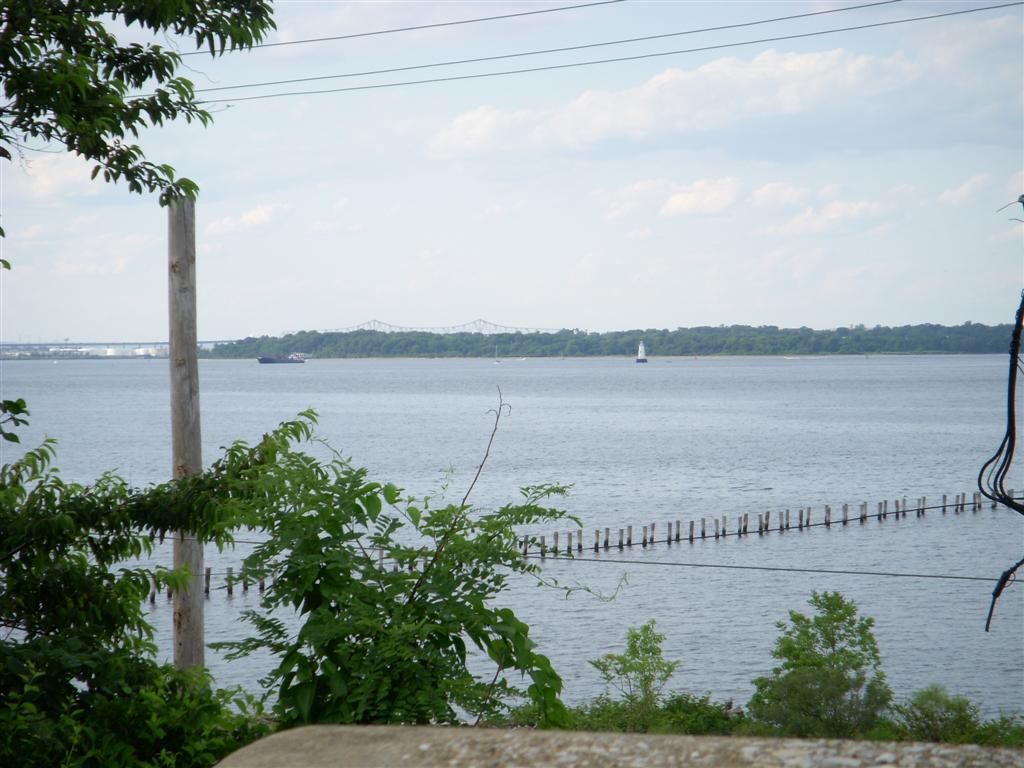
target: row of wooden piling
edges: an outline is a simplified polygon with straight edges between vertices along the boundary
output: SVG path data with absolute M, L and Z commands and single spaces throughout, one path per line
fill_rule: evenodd
M 613 528 L 594 529 L 593 545 L 585 545 L 583 528 L 567 532 L 564 541 L 556 531 L 549 544 L 546 535 L 521 537 L 520 545 L 523 556 L 538 555 L 542 558 L 581 553 L 586 549 L 595 552 L 626 549 L 638 545 L 644 548 L 660 543 L 670 544 L 712 539 L 717 540 L 730 536 L 740 537 L 749 536 L 751 531 L 751 512 L 737 515 L 734 529 L 730 531 L 728 515 L 689 521 L 685 529 L 681 520 L 667 521 L 663 529 L 656 522 L 639 527 L 639 537 L 634 539 L 634 526 L 630 525 L 618 529 L 617 542 L 613 542 Z M 845 526 L 855 521 L 863 525 L 872 517 L 880 521 L 907 516 L 912 508 L 916 517 L 924 517 L 928 511 L 940 510 L 944 515 L 951 511 L 956 514 L 970 510 L 977 512 L 984 505 L 981 492 L 975 492 L 969 501 L 966 493 L 955 494 L 951 502 L 948 494 L 943 494 L 941 505 L 929 506 L 926 496 L 920 497 L 911 505 L 907 498 L 894 499 L 892 512 L 888 500 L 877 502 L 877 510 L 872 510 L 868 502 L 861 502 L 855 509 L 845 503 L 837 511 L 825 504 L 822 521 L 812 522 L 813 507 L 799 508 L 794 518 L 789 508 L 777 515 L 777 527 L 773 528 L 772 512 L 756 513 L 754 532 L 761 537 L 775 530 L 782 534 L 794 529 L 802 531 L 811 527 L 840 525 Z M 992 500 L 993 509 L 998 504 Z
M 729 529 L 727 516 L 690 520 L 684 529 L 683 520 L 667 521 L 663 529 L 655 522 L 638 528 L 639 537 L 634 540 L 634 526 L 630 525 L 617 529 L 617 541 L 613 541 L 612 527 L 594 529 L 593 545 L 584 545 L 584 530 L 567 531 L 563 540 L 558 531 L 553 534 L 549 547 L 546 535 L 521 537 L 519 544 L 523 556 L 556 557 L 581 553 L 586 549 L 595 552 L 626 549 L 638 545 L 644 548 L 660 543 L 668 544 L 723 539 L 728 536 L 743 537 L 751 535 L 751 512 L 737 515 L 735 529 Z M 984 496 L 975 491 L 969 501 L 966 493 L 955 494 L 951 500 L 944 493 L 941 505 L 929 506 L 926 496 L 918 497 L 912 505 L 906 497 L 894 500 L 891 512 L 888 500 L 878 502 L 875 510 L 865 501 L 854 507 L 845 502 L 839 510 L 825 504 L 821 521 L 815 521 L 812 507 L 799 508 L 794 517 L 789 508 L 777 515 L 774 527 L 772 512 L 757 513 L 753 531 L 760 537 L 777 530 L 781 535 L 794 529 L 801 531 L 814 527 L 846 526 L 852 523 L 866 524 L 872 517 L 880 522 L 888 519 L 906 517 L 912 509 L 917 517 L 923 517 L 930 511 L 959 514 L 968 510 L 976 512 L 982 508 Z M 225 587 L 228 596 L 232 596 L 239 584 L 244 595 L 253 587 L 262 595 L 266 589 L 266 578 L 251 581 L 245 576 L 238 580 L 234 579 L 234 568 L 227 567 Z M 211 567 L 205 567 L 203 579 L 203 594 L 209 599 L 213 574 Z M 150 604 L 156 603 L 159 590 L 155 582 L 149 596 Z M 378 553 L 382 568 L 385 554 L 381 549 Z M 169 585 L 166 589 L 167 600 L 173 597 Z M 994 500 L 991 505 L 994 509 L 998 505 Z M 1012 489 L 1008 495 L 1014 497 Z

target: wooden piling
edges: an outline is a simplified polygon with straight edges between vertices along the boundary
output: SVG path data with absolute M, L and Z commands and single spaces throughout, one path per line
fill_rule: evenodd
M 573 534 L 570 530 L 567 534 L 567 546 L 566 553 L 571 554 L 573 550 Z
M 650 542 L 653 546 L 656 540 L 656 523 L 652 522 L 650 526 Z
M 689 523 L 689 534 L 688 538 L 690 543 L 693 543 L 694 539 L 694 533 L 695 523 L 692 519 Z
M 157 581 L 154 574 L 152 581 L 152 586 L 149 597 L 149 601 L 151 605 L 155 603 L 158 590 L 158 586 Z
M 947 512 L 947 494 L 943 494 L 942 499 L 942 513 L 944 516 Z
M 831 527 L 831 508 L 829 505 L 825 505 L 825 518 L 824 522 L 826 527 L 829 528 Z
M 544 535 L 541 535 L 540 540 L 540 555 L 542 559 L 546 559 L 546 540 Z
M 619 529 L 618 544 L 618 548 L 621 552 L 624 546 L 624 533 L 623 529 Z
M 263 594 L 265 590 L 265 579 L 261 577 L 258 581 L 258 593 Z
M 717 541 L 720 536 L 720 521 L 715 517 L 714 523 L 715 523 L 714 537 Z
M 610 547 L 610 528 L 606 527 L 604 530 L 604 549 L 607 551 Z
M 553 536 L 553 548 L 552 553 L 554 557 L 557 557 L 559 553 L 559 533 L 554 531 Z
M 742 518 L 743 522 L 743 534 L 746 535 L 748 534 L 749 520 L 749 513 L 744 513 Z
M 211 571 L 211 567 L 206 567 L 204 575 L 204 594 L 208 599 L 210 591 Z
M 804 512 L 803 508 L 799 508 L 798 526 L 798 530 L 803 530 L 804 524 Z
M 642 526 L 642 547 L 646 548 L 648 543 L 648 526 L 644 525 L 646 526 Z
M 577 545 L 577 552 L 580 553 L 583 551 L 583 530 L 582 528 L 578 530 Z
M 226 588 L 228 596 L 233 596 L 233 570 L 232 566 L 227 568 L 227 573 Z
M 789 532 L 791 525 L 791 516 L 790 511 L 788 508 L 785 512 L 785 530 Z
M 680 533 L 681 535 L 681 522 L 678 518 L 675 522 L 675 541 L 678 543 L 681 539 Z
M 594 552 L 598 552 L 600 547 L 600 529 L 595 529 L 594 534 Z
M 758 518 L 758 535 L 761 536 L 764 534 L 764 524 L 763 515 L 759 512 L 757 516 Z
M 706 519 L 701 517 L 701 539 L 706 539 Z
M 765 529 L 767 533 L 770 528 L 771 512 L 769 509 L 765 514 Z
M 631 547 L 633 544 L 633 539 L 632 532 L 633 528 L 632 525 L 628 525 L 626 531 L 627 531 L 626 540 L 626 546 Z

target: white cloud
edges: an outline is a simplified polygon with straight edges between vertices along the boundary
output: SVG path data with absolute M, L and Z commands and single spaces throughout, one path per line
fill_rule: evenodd
M 1015 199 L 1024 193 L 1024 171 L 1018 171 L 1010 177 L 1006 187 L 1006 191 L 1009 199 Z
M 604 190 L 596 190 L 594 194 L 606 204 L 606 216 L 610 219 L 618 219 L 655 200 L 671 193 L 675 186 L 666 179 L 646 179 L 631 183 L 611 192 Z
M 807 208 L 799 214 L 780 226 L 766 228 L 763 232 L 771 234 L 794 235 L 814 234 L 833 229 L 846 222 L 866 218 L 870 219 L 879 216 L 883 210 L 880 203 L 873 201 L 832 201 L 818 210 L 812 207 Z
M 711 131 L 759 117 L 800 114 L 827 105 L 841 106 L 904 86 L 917 76 L 917 70 L 898 55 L 886 59 L 836 50 L 810 53 L 784 53 L 769 49 L 751 59 L 721 58 L 694 69 L 668 69 L 636 87 L 615 91 L 586 91 L 562 105 L 536 109 L 502 110 L 486 104 L 459 115 L 433 137 L 430 146 L 433 155 L 446 157 L 542 145 L 580 147 L 610 139 L 642 139 L 660 135 Z
M 756 189 L 750 196 L 750 200 L 755 207 L 784 207 L 798 204 L 804 201 L 809 193 L 808 189 L 785 182 L 770 182 Z
M 631 240 L 645 240 L 651 238 L 653 231 L 650 227 L 644 227 L 627 232 L 626 237 Z
M 277 203 L 261 203 L 235 217 L 224 217 L 208 224 L 203 231 L 208 235 L 217 235 L 230 234 L 255 228 L 270 223 L 273 219 L 277 212 L 288 209 L 286 205 Z
M 662 216 L 670 216 L 719 213 L 731 206 L 738 199 L 740 192 L 740 183 L 735 177 L 699 180 L 681 187 L 666 200 L 660 211 Z
M 834 183 L 829 183 L 822 186 L 817 193 L 820 198 L 825 199 L 831 199 L 837 197 L 841 191 L 841 185 Z
M 938 201 L 944 204 L 951 205 L 958 205 L 966 201 L 990 182 L 990 176 L 986 172 L 972 177 L 956 187 L 944 190 L 938 197 Z
M 151 253 L 156 245 L 156 239 L 148 235 L 119 235 L 103 234 L 91 240 L 75 244 L 74 253 L 60 255 L 49 274 L 59 277 L 106 276 L 123 274 L 141 253 Z
M 93 165 L 72 154 L 55 154 L 26 160 L 21 164 L 22 172 L 13 174 L 14 188 L 16 193 L 23 191 L 30 197 L 39 201 L 49 201 L 54 199 L 97 194 L 102 187 L 102 173 L 94 183 L 91 178 Z

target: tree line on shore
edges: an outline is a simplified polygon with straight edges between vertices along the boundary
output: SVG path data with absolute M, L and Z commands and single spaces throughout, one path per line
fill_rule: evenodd
M 869 328 L 861 325 L 827 330 L 738 325 L 668 329 L 641 329 L 607 332 L 590 332 L 574 328 L 550 333 L 509 333 L 505 334 L 356 331 L 342 332 L 301 331 L 278 337 L 253 337 L 218 345 L 204 354 L 214 358 L 246 358 L 300 353 L 319 358 L 390 357 L 552 357 L 632 356 L 643 339 L 649 356 L 770 355 L 954 354 L 1005 353 L 1012 330 L 1010 323 L 990 326 L 968 322 L 955 326 L 924 324 L 894 327 L 880 326 Z

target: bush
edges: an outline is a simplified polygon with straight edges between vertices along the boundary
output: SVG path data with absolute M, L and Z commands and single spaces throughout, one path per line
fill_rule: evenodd
M 914 694 L 906 704 L 895 706 L 896 720 L 906 737 L 915 740 L 939 742 L 968 743 L 976 741 L 981 724 L 979 709 L 965 697 L 949 695 L 945 688 L 939 685 L 932 685 Z
M 565 490 L 551 485 L 526 488 L 520 501 L 484 514 L 466 502 L 436 507 L 403 497 L 399 487 L 368 481 L 366 469 L 356 468 L 334 451 L 325 463 L 295 449 L 291 443 L 311 439 L 312 414 L 306 414 L 288 430 L 269 435 L 255 449 L 239 444 L 228 450 L 227 464 L 245 467 L 259 456 L 258 470 L 231 474 L 234 494 L 253 500 L 244 523 L 269 535 L 246 559 L 237 579 L 273 581 L 261 600 L 261 610 L 244 613 L 256 633 L 247 639 L 215 645 L 229 650 L 228 659 L 265 649 L 278 657 L 278 665 L 262 683 L 277 690 L 276 715 L 283 726 L 308 723 L 456 723 L 462 714 L 493 718 L 516 691 L 504 676 L 515 671 L 531 680 L 526 692 L 544 725 L 567 725 L 569 716 L 559 697 L 562 682 L 546 657 L 536 652 L 527 626 L 510 610 L 494 605 L 510 574 L 538 575 L 538 568 L 522 554 L 515 528 L 562 519 L 565 513 L 543 506 L 544 500 Z M 477 680 L 467 667 L 467 643 L 484 651 L 493 664 L 493 676 Z M 274 613 L 296 610 L 303 621 L 297 632 L 290 631 Z M 495 431 L 503 408 L 498 404 Z
M 622 719 L 624 730 L 637 731 L 648 731 L 658 717 L 658 708 L 662 690 L 669 679 L 679 665 L 678 661 L 668 661 L 664 659 L 661 646 L 665 636 L 655 631 L 655 619 L 639 627 L 627 629 L 627 650 L 622 654 L 607 654 L 589 663 L 599 671 L 606 685 L 617 689 L 623 696 L 623 708 L 612 707 Z M 611 702 L 605 696 L 594 702 L 595 715 L 609 709 Z
M 880 653 L 872 631 L 873 618 L 858 618 L 856 605 L 838 593 L 813 593 L 809 603 L 818 611 L 812 618 L 791 610 L 789 624 L 779 622 L 781 632 L 772 655 L 782 663 L 768 676 L 754 680 L 756 691 L 748 706 L 750 715 L 757 721 L 789 736 L 852 738 L 866 734 L 876 727 L 889 706 L 892 695 L 881 669 Z
M 1024 723 L 1019 716 L 1002 716 L 989 721 L 982 720 L 979 708 L 965 697 L 950 694 L 941 685 L 932 685 L 914 694 L 906 704 L 894 706 L 896 717 L 895 723 L 902 739 L 955 743 L 972 743 L 993 746 L 1019 747 L 1024 746 Z
M 673 695 L 666 700 L 661 708 L 663 729 L 669 732 L 700 735 L 707 734 L 732 734 L 742 725 L 744 719 L 742 713 L 732 709 L 731 704 L 711 701 L 709 696 L 699 696 L 683 693 Z
M 145 618 L 144 601 L 153 583 L 183 586 L 188 574 L 123 567 L 125 561 L 151 551 L 155 537 L 177 529 L 211 538 L 211 528 L 199 523 L 200 518 L 217 521 L 217 510 L 199 506 L 193 480 L 142 491 L 131 489 L 119 478 L 106 474 L 91 486 L 64 483 L 53 468 L 54 442 L 47 441 L 17 461 L 0 467 L 0 625 L 5 631 L 0 642 L 0 764 L 26 766 L 206 766 L 267 730 L 258 721 L 233 709 L 232 694 L 213 690 L 203 672 L 186 673 L 154 662 L 153 630 Z

